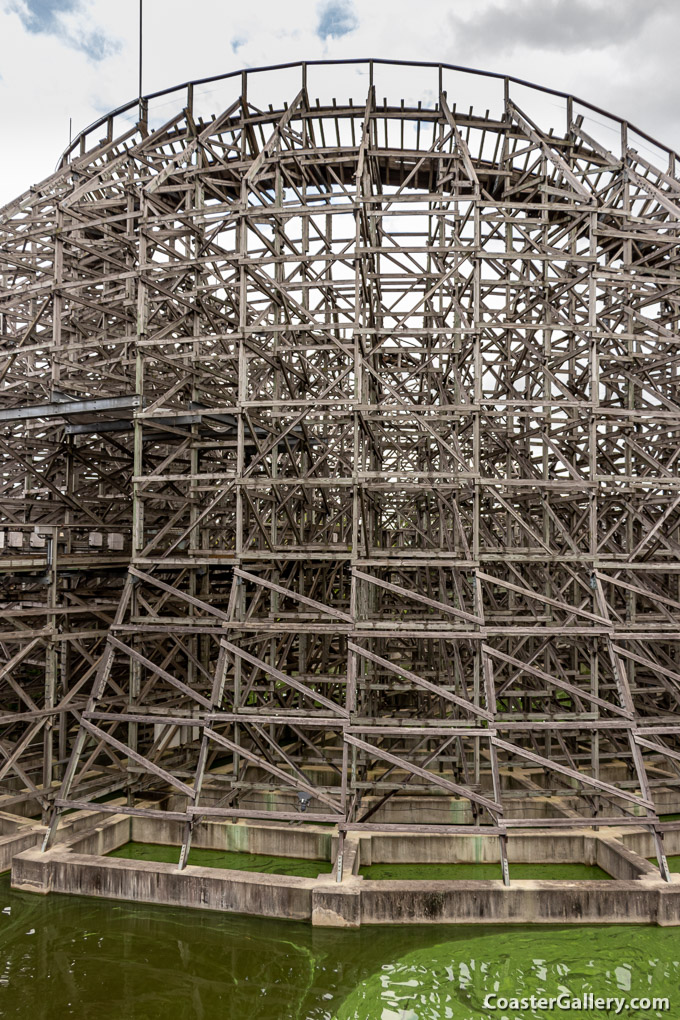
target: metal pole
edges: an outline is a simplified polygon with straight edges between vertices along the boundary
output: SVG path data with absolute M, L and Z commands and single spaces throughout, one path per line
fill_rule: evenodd
M 139 0 L 139 77 L 138 86 L 139 108 L 139 119 L 142 120 L 142 75 L 143 63 L 142 59 L 143 51 L 143 0 Z

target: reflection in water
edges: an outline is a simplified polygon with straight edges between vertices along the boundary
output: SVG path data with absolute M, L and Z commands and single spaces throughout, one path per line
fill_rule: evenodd
M 421 1020 L 482 1020 L 480 1005 L 487 991 L 523 991 L 589 985 L 601 994 L 627 986 L 671 997 L 672 1016 L 680 1015 L 680 940 L 673 928 L 500 928 L 443 925 L 346 930 L 314 929 L 306 924 L 52 894 L 45 896 L 12 892 L 7 875 L 0 877 L 0 1016 L 22 1020 L 53 1020 L 70 1017 L 91 1020 L 333 1020 L 395 1020 L 399 1017 Z
M 613 1017 L 616 1009 L 552 1010 L 525 1008 L 505 1010 L 485 1008 L 485 999 L 491 991 L 504 998 L 548 998 L 566 994 L 569 1002 L 582 1001 L 589 992 L 600 998 L 669 997 L 671 1012 L 648 1010 L 636 1014 L 643 1018 L 679 1016 L 680 941 L 672 929 L 624 927 L 523 928 L 473 935 L 449 941 L 410 952 L 398 959 L 386 962 L 351 994 L 338 1010 L 337 1020 L 440 1020 L 446 1016 L 458 1020 L 548 1020 L 557 1016 L 587 1016 L 591 1019 Z

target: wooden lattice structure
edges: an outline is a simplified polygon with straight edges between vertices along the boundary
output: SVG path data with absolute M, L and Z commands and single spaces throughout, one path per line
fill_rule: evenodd
M 503 844 L 513 826 L 646 823 L 655 833 L 663 872 L 660 814 L 678 786 L 680 663 L 680 352 L 678 348 L 680 189 L 673 153 L 623 122 L 574 99 L 515 81 L 447 67 L 364 61 L 344 65 L 350 102 L 327 94 L 324 63 L 253 71 L 169 91 L 104 118 L 76 140 L 53 175 L 1 211 L 0 238 L 2 604 L 0 690 L 0 774 L 7 806 L 32 797 L 56 825 L 60 811 L 125 792 L 130 813 L 164 810 L 186 821 L 186 849 L 197 817 L 309 820 L 338 822 L 342 831 L 372 826 L 496 832 Z

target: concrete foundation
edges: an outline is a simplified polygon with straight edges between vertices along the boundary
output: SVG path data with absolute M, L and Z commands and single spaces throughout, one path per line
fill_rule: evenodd
M 680 875 L 672 875 L 671 883 L 662 882 L 657 868 L 645 858 L 654 852 L 651 836 L 643 830 L 575 830 L 566 834 L 537 829 L 512 833 L 508 841 L 509 863 L 595 863 L 613 877 L 610 881 L 513 880 L 508 888 L 498 881 L 373 881 L 358 876 L 359 866 L 374 863 L 497 863 L 498 840 L 487 836 L 380 832 L 347 833 L 344 844 L 342 881 L 337 882 L 337 871 L 309 878 L 190 866 L 180 871 L 175 864 L 130 860 L 104 856 L 131 840 L 178 846 L 183 835 L 178 821 L 76 811 L 65 819 L 55 846 L 43 853 L 37 845 L 45 828 L 30 819 L 14 820 L 13 831 L 0 836 L 0 862 L 10 863 L 14 888 L 45 894 L 51 891 L 182 907 L 210 909 L 310 922 L 314 925 L 352 927 L 367 924 L 478 923 L 633 923 L 680 925 Z M 335 862 L 338 836 L 335 830 L 312 825 L 286 826 L 208 821 L 195 826 L 193 846 Z M 680 852 L 680 830 L 666 833 L 667 853 Z

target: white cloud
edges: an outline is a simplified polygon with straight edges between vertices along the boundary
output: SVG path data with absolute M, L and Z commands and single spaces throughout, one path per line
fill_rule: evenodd
M 666 0 L 624 0 L 616 6 L 602 0 L 424 0 L 414 6 L 412 0 L 292 0 L 233 5 L 212 0 L 144 0 L 144 86 L 147 93 L 189 80 L 250 67 L 307 59 L 369 57 L 452 62 L 507 73 L 567 91 L 627 117 L 663 141 L 680 146 L 680 122 L 675 47 L 680 21 L 680 8 Z M 0 203 L 8 201 L 51 172 L 68 140 L 69 116 L 75 131 L 136 96 L 138 0 L 0 0 L 1 75 L 0 82 L 0 124 L 6 152 L 0 184 Z M 367 77 L 355 68 L 334 68 L 325 73 L 338 99 L 366 91 Z M 416 99 L 417 75 L 403 72 L 383 73 L 380 98 L 391 91 Z M 171 115 L 174 100 L 167 100 L 167 114 Z

